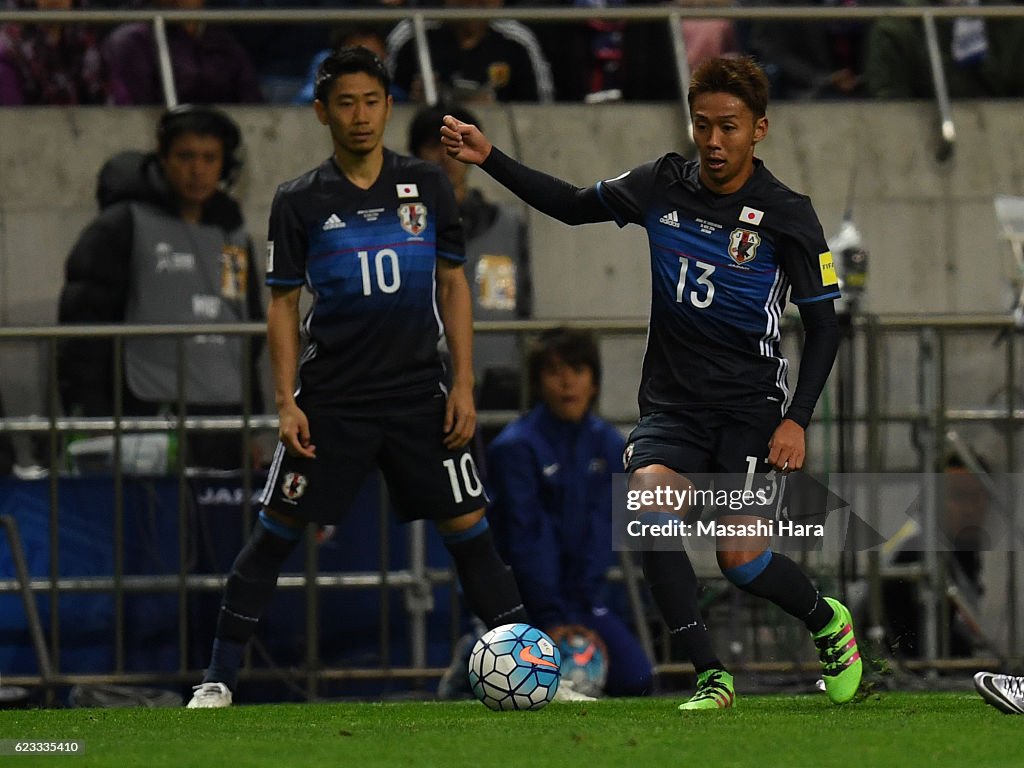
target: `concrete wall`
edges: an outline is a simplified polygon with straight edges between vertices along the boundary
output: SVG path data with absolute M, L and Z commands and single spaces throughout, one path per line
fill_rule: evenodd
M 992 204 L 993 194 L 1024 194 L 1024 127 L 1018 102 L 965 103 L 954 110 L 959 136 L 955 157 L 943 165 L 934 160 L 936 118 L 933 104 L 854 102 L 775 106 L 770 113 L 770 132 L 758 153 L 780 179 L 812 197 L 827 235 L 836 232 L 848 197 L 871 252 L 871 271 L 864 309 L 877 312 L 1001 312 L 1011 305 L 1009 248 L 999 239 Z M 94 189 L 97 169 L 105 158 L 123 148 L 149 148 L 157 111 L 152 109 L 44 108 L 0 111 L 0 319 L 6 326 L 54 323 L 64 257 L 81 228 L 95 213 Z M 530 164 L 581 185 L 610 176 L 681 145 L 680 110 L 673 105 L 480 108 L 480 117 L 495 143 Z M 536 314 L 542 318 L 646 318 L 649 296 L 646 237 L 638 227 L 619 230 L 611 223 L 571 228 L 536 213 L 531 214 Z M 253 234 L 262 249 L 269 206 L 276 184 L 313 166 L 329 153 L 329 140 L 309 107 L 249 107 L 230 110 L 243 129 L 248 160 L 238 190 Z M 951 364 L 952 393 L 968 405 L 979 405 L 998 388 L 999 365 L 986 338 L 961 344 Z M 642 339 L 606 341 L 609 374 L 601 403 L 605 413 L 620 420 L 633 418 Z M 39 365 L 32 347 L 7 347 L 1 352 L 3 394 L 12 414 L 42 411 Z M 892 351 L 892 385 L 885 392 L 896 401 L 914 403 L 918 395 L 908 362 L 911 352 Z M 387 137 L 389 146 L 404 149 L 411 107 L 397 107 Z M 496 198 L 509 195 L 479 170 L 470 178 Z

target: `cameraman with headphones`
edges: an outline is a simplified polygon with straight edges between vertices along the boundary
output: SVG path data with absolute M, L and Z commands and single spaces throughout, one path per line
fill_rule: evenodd
M 164 113 L 158 124 L 156 153 L 122 152 L 107 161 L 100 172 L 96 194 L 102 211 L 82 232 L 67 258 L 59 309 L 60 324 L 221 324 L 263 320 L 259 277 L 239 204 L 227 193 L 238 174 L 241 134 L 237 124 L 221 110 L 207 106 L 181 105 Z M 241 415 L 244 399 L 242 388 L 246 338 L 212 333 L 185 339 L 185 401 L 188 415 Z M 174 414 L 178 402 L 177 339 L 136 337 L 125 339 L 123 361 L 123 416 Z M 109 339 L 69 339 L 61 342 L 58 353 L 60 394 L 67 415 L 110 417 L 114 411 L 113 345 Z M 228 469 L 244 466 L 239 435 L 226 432 L 190 433 L 184 458 L 188 466 Z M 262 412 L 257 362 L 260 350 L 254 338 L 250 362 L 251 412 Z

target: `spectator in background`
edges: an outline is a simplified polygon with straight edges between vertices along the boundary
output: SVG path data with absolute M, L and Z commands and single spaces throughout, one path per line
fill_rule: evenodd
M 330 47 L 317 52 L 311 61 L 306 82 L 296 97 L 295 104 L 312 104 L 315 98 L 315 87 L 316 75 L 320 65 L 333 50 L 349 47 L 362 47 L 371 51 L 383 62 L 387 63 L 388 57 L 385 28 L 371 24 L 359 24 L 339 27 L 332 30 L 330 37 Z M 406 101 L 407 95 L 393 85 L 391 95 L 395 101 Z
M 583 36 L 583 49 L 581 57 L 572 62 L 563 60 L 563 65 L 569 70 L 579 71 L 583 78 L 584 101 L 591 103 L 621 100 L 623 96 L 625 55 L 624 40 L 625 21 L 615 20 L 592 19 L 587 21 L 581 31 Z M 624 5 L 623 0 L 574 0 L 572 6 L 586 8 L 609 8 Z
M 156 153 L 123 153 L 108 161 L 101 172 L 97 195 L 102 210 L 80 235 L 67 259 L 58 315 L 60 324 L 131 323 L 211 324 L 211 333 L 185 341 L 186 403 L 191 415 L 240 415 L 244 361 L 243 339 L 214 334 L 216 324 L 261 320 L 263 315 L 251 241 L 245 231 L 240 207 L 225 191 L 238 168 L 239 128 L 226 114 L 212 107 L 185 105 L 164 113 L 158 124 Z M 124 342 L 123 414 L 141 416 L 173 412 L 177 401 L 177 341 L 140 338 Z M 113 413 L 112 343 L 106 339 L 73 339 L 59 345 L 58 374 L 63 405 L 68 415 L 109 416 Z M 196 433 L 187 445 L 187 465 L 228 469 L 242 466 L 238 436 L 224 433 Z M 252 350 L 252 411 L 262 412 L 256 363 L 259 349 Z
M 93 27 L 77 24 L 5 24 L 0 27 L 0 106 L 105 104 L 108 99 L 109 87 L 100 49 L 100 33 Z M 73 0 L 14 0 L 15 9 L 37 9 L 45 11 L 70 10 L 75 4 Z
M 463 107 L 438 105 L 421 109 L 414 117 L 409 128 L 408 146 L 410 154 L 441 166 L 453 186 L 466 237 L 466 257 L 465 270 L 473 296 L 473 316 L 475 320 L 514 320 L 530 317 L 531 291 L 528 251 L 528 233 L 518 205 L 491 203 L 479 190 L 470 187 L 467 180 L 469 166 L 449 157 L 440 142 L 440 127 L 445 114 L 453 114 L 461 120 L 479 125 L 475 116 Z M 474 364 L 477 387 L 477 408 L 481 410 L 518 410 L 520 406 L 520 349 L 516 334 L 477 334 L 474 338 Z M 481 434 L 486 444 L 500 430 L 492 427 L 481 427 Z
M 310 55 L 330 47 L 329 27 L 321 21 L 308 23 L 264 24 L 233 23 L 225 26 L 246 52 L 253 65 L 264 99 L 270 103 L 295 103 L 299 92 L 306 82 Z M 374 6 L 372 0 L 339 3 L 334 0 L 207 0 L 207 7 L 228 9 L 244 13 L 253 10 L 289 10 L 334 9 L 339 7 Z
M 944 507 L 939 521 L 940 553 L 951 585 L 956 586 L 956 597 L 949 609 L 949 654 L 954 657 L 971 656 L 974 646 L 973 613 L 979 606 L 983 590 L 981 582 L 981 551 L 991 545 L 986 538 L 985 527 L 990 505 L 989 495 L 978 476 L 972 473 L 960 458 L 954 455 L 947 458 L 944 467 L 945 480 Z M 883 580 L 883 603 L 887 641 L 890 648 L 897 657 L 914 659 L 921 656 L 925 617 L 918 580 L 900 578 Z M 884 546 L 883 553 L 893 565 L 907 565 L 921 562 L 924 548 L 922 529 L 916 520 L 911 520 Z M 987 462 L 979 456 L 979 462 L 987 474 L 989 471 Z
M 970 17 L 971 2 L 967 0 L 949 0 L 930 4 L 963 6 L 965 16 L 954 19 L 936 19 L 939 48 L 949 94 L 953 98 L 1024 97 L 1024 19 L 1014 18 L 984 20 Z M 869 33 L 865 76 L 870 94 L 882 98 L 933 98 L 935 94 L 930 64 L 921 19 L 887 18 L 876 21 Z M 904 4 L 914 6 L 929 5 L 921 0 L 903 0 Z M 979 0 L 984 5 L 999 4 L 997 0 Z
M 625 60 L 624 85 L 624 99 L 632 101 L 679 100 L 681 95 L 674 59 L 673 45 L 666 25 L 659 21 L 630 23 L 624 31 Z M 681 23 L 686 50 L 688 67 L 692 73 L 706 59 L 740 53 L 735 26 L 731 20 L 710 18 L 706 19 L 685 19 Z M 732 0 L 673 0 L 668 4 L 683 7 L 729 7 L 733 5 Z
M 664 22 L 625 21 L 592 19 L 584 23 L 547 23 L 534 25 L 533 30 L 551 67 L 554 89 L 559 101 L 601 102 L 618 100 L 643 101 L 679 99 L 680 95 L 671 40 Z M 732 21 L 722 19 L 686 19 L 681 24 L 691 70 L 706 58 L 739 51 Z M 520 7 L 571 7 L 604 8 L 652 4 L 627 0 L 522 0 L 508 4 Z M 673 0 L 673 5 L 705 7 L 731 6 L 733 0 Z
M 529 355 L 529 377 L 534 408 L 506 427 L 488 449 L 488 492 L 492 500 L 488 512 L 503 555 L 516 574 L 527 613 L 532 622 L 557 638 L 577 624 L 597 634 L 607 649 L 608 666 L 605 692 L 611 695 L 638 695 L 649 692 L 652 676 L 651 665 L 635 636 L 608 606 L 607 569 L 613 564 L 612 533 L 612 475 L 620 470 L 625 442 L 619 431 L 591 412 L 600 387 L 601 364 L 597 345 L 590 333 L 563 328 L 544 333 Z
M 781 99 L 809 99 L 847 97 L 865 95 L 863 76 L 868 24 L 852 20 L 829 22 L 756 20 L 749 25 L 748 49 L 761 63 L 770 80 L 773 97 Z M 854 0 L 744 0 L 746 6 L 801 7 L 818 4 L 828 7 L 865 5 Z
M 260 87 L 250 60 L 238 41 L 223 26 L 194 22 L 167 25 L 167 39 L 178 101 L 196 104 L 262 102 Z M 154 104 L 165 103 L 152 24 L 146 21 L 118 26 L 104 42 L 104 54 L 111 74 L 114 103 L 125 105 Z M 159 4 L 168 9 L 194 11 L 204 7 L 204 0 L 160 0 Z
M 432 64 L 441 100 L 470 103 L 516 102 L 551 102 L 554 96 L 549 66 L 533 33 L 519 22 L 506 20 L 476 20 L 444 24 L 433 22 L 427 23 L 427 35 Z M 417 56 L 412 20 L 406 19 L 398 24 L 388 37 L 388 51 L 396 85 L 416 101 L 423 101 L 424 95 Z M 498 16 L 504 0 L 445 0 L 444 7 L 453 9 L 490 8 Z

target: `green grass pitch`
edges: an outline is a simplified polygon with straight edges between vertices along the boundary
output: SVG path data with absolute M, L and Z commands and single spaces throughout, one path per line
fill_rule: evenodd
M 972 693 L 886 693 L 844 707 L 832 707 L 823 696 L 741 696 L 732 712 L 677 713 L 676 700 L 667 698 L 606 700 L 593 703 L 555 703 L 538 712 L 493 713 L 477 702 L 340 703 L 237 706 L 220 710 L 150 709 L 29 710 L 0 712 L 0 739 L 84 740 L 84 754 L 0 757 L 2 766 L 188 767 L 311 766 L 413 766 L 539 768 L 547 766 L 653 768 L 763 768 L 786 767 L 885 768 L 889 766 L 1015 766 L 1024 764 L 1024 718 L 1002 715 Z

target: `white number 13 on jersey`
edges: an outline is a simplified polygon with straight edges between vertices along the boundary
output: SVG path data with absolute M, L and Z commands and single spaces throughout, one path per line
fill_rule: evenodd
M 716 288 L 710 279 L 715 270 L 715 266 L 696 260 L 693 265 L 703 271 L 695 279 L 697 288 L 689 293 L 689 301 L 695 309 L 704 309 L 711 305 Z M 690 260 L 685 257 L 679 257 L 680 267 L 676 291 L 676 303 L 684 303 L 687 275 Z M 703 296 L 699 291 L 703 288 Z

